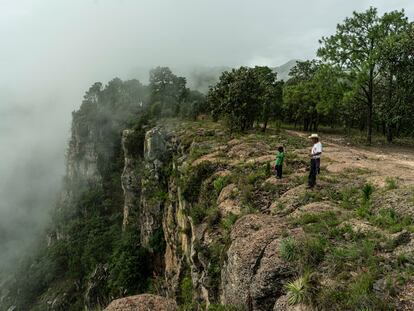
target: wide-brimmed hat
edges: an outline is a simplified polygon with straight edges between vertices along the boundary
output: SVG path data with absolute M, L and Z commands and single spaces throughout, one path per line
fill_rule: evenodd
M 307 138 L 312 139 L 314 138 L 319 139 L 319 138 L 318 134 L 314 134 L 316 133 L 312 134 Z

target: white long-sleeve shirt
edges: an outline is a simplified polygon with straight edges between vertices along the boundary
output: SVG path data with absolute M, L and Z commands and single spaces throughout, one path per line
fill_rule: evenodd
M 311 153 L 313 159 L 319 159 L 321 155 L 322 151 L 322 146 L 321 142 L 318 142 L 314 144 L 312 148 Z

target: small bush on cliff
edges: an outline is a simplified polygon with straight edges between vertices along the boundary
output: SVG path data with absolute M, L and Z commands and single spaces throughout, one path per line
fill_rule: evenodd
M 216 168 L 215 164 L 208 161 L 205 161 L 194 167 L 190 170 L 189 175 L 187 179 L 183 181 L 183 195 L 186 200 L 191 203 L 196 202 L 199 196 L 200 192 L 200 188 L 203 181 L 207 178 L 214 172 Z

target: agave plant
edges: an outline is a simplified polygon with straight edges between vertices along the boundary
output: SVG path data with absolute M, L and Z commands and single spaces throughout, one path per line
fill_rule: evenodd
M 308 304 L 311 303 L 313 297 L 316 292 L 318 286 L 317 284 L 318 282 L 315 275 L 309 271 L 305 271 L 303 275 L 295 280 L 286 284 L 285 287 L 287 292 L 288 298 L 288 305 L 294 305 L 302 303 Z
M 288 293 L 288 303 L 291 305 L 299 304 L 304 302 L 306 298 L 307 286 L 308 286 L 306 278 L 303 276 L 295 280 L 286 284 L 286 288 Z

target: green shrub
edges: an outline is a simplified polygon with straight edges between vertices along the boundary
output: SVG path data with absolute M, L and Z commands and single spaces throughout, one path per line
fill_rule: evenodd
M 282 240 L 279 247 L 280 256 L 284 261 L 289 262 L 296 260 L 299 256 L 299 246 L 297 242 L 294 238 L 290 237 L 287 238 Z

